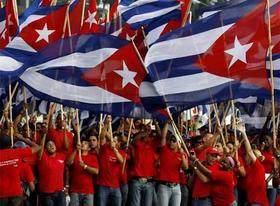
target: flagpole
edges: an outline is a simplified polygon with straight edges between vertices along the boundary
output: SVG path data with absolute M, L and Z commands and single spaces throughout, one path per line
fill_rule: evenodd
M 177 140 L 178 146 L 181 147 L 181 145 L 179 143 L 181 142 L 185 151 L 189 157 L 189 155 L 190 155 L 187 147 L 182 137 L 181 136 L 179 131 L 175 123 L 170 111 L 169 107 L 167 107 L 166 110 L 168 114 L 169 118 L 171 121 L 173 129 L 174 129 L 175 137 Z
M 80 131 L 79 118 L 79 111 L 80 110 L 76 109 L 76 113 L 77 125 L 77 144 L 80 145 L 81 145 Z M 82 160 L 81 155 L 81 149 L 79 149 L 78 152 L 79 160 L 81 161 Z
M 13 147 L 14 143 L 14 138 L 13 140 L 14 136 L 14 132 L 12 122 L 13 122 L 12 111 L 12 95 L 11 82 L 9 85 L 9 97 L 10 101 L 9 99 L 10 103 L 9 107 L 10 109 L 10 131 L 11 143 L 11 147 Z
M 101 114 L 100 112 L 99 126 L 98 140 L 98 147 L 100 147 L 100 139 L 102 130 L 102 126 L 103 120 L 102 122 L 103 116 L 102 112 Z
M 191 8 L 192 2 L 192 0 L 189 0 L 189 2 L 188 6 L 186 10 L 186 12 L 182 21 L 182 23 L 181 27 L 185 26 L 185 25 L 187 21 L 188 16 Z
M 128 152 L 127 150 L 129 146 L 131 134 L 133 122 L 133 120 L 131 117 L 130 121 L 129 130 L 128 137 L 125 150 L 126 150 L 125 155 L 125 156 L 122 169 L 122 174 L 124 174 L 125 167 L 127 158 L 127 152 Z M 123 127 L 123 131 L 124 133 L 124 129 Z
M 268 34 L 269 48 L 269 52 L 270 70 L 271 88 L 271 93 L 272 115 L 273 133 L 273 147 L 276 148 L 277 146 L 276 126 L 275 117 L 275 105 L 274 88 L 274 80 L 273 69 L 272 52 L 272 44 L 271 29 L 270 12 L 270 2 L 271 1 L 267 0 L 267 9 L 268 27 Z
M 82 30 L 82 27 L 84 22 L 84 18 L 85 8 L 86 0 L 83 0 L 83 4 L 82 9 L 81 20 L 80 27 Z M 91 0 L 93 1 L 95 0 Z
M 212 132 L 212 128 L 211 115 L 211 105 L 209 105 L 208 118 L 208 130 L 210 134 Z
M 213 106 L 216 119 L 218 127 L 221 127 L 221 123 L 218 115 L 218 111 L 215 103 L 214 102 Z M 221 132 L 221 136 L 223 144 L 223 146 L 226 146 L 225 138 L 224 137 L 223 132 Z
M 51 113 L 53 113 L 53 111 L 56 106 L 56 104 L 51 103 L 49 107 L 48 113 L 47 116 L 47 121 L 46 126 L 45 130 L 46 128 L 46 133 L 44 133 L 40 144 L 41 145 L 41 149 L 39 155 L 38 154 L 38 159 L 41 160 L 43 153 L 45 145 L 46 136 L 48 131 L 50 119 Z
M 30 135 L 30 133 L 29 120 L 28 111 L 27 107 L 25 107 L 25 115 L 26 119 L 27 133 L 28 138 L 32 137 Z M 24 99 L 24 103 L 27 104 L 27 102 L 26 89 L 23 85 L 23 91 Z
M 11 97 L 10 99 L 9 97 L 9 100 L 4 109 L 4 110 L 8 110 L 10 106 L 12 103 L 11 99 L 14 97 L 16 90 L 19 84 L 18 82 L 17 82 L 12 92 Z M 0 122 L 1 123 L 2 123 L 4 119 L 4 115 L 2 115 Z

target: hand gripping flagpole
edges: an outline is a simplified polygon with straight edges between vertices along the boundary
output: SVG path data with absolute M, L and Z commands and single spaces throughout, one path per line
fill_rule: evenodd
M 267 9 L 268 27 L 268 34 L 269 48 L 269 52 L 270 70 L 271 88 L 271 93 L 272 115 L 273 133 L 273 147 L 275 148 L 278 146 L 276 145 L 277 139 L 276 132 L 275 109 L 275 105 L 274 88 L 274 82 L 273 69 L 272 52 L 272 44 L 271 29 L 270 12 L 270 0 L 267 0 Z

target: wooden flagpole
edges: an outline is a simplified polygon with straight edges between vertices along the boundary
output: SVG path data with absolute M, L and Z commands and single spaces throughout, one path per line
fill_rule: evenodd
M 19 84 L 18 82 L 17 82 L 12 92 L 11 97 L 10 99 L 9 97 L 9 100 L 4 109 L 4 110 L 8 110 L 10 106 L 12 103 L 12 101 L 10 100 L 12 100 L 14 96 L 16 91 Z M 0 122 L 1 123 L 2 123 L 4 119 L 4 115 L 2 115 Z
M 130 120 L 129 129 L 128 137 L 125 150 L 127 150 L 129 146 L 131 134 L 133 122 L 133 121 L 132 117 Z M 127 157 L 127 152 L 129 151 L 126 151 L 125 154 L 125 156 L 122 169 L 122 174 L 124 174 L 125 168 Z M 124 132 L 124 127 L 123 129 L 123 134 Z
M 28 110 L 29 109 L 25 108 L 25 115 L 26 119 L 27 133 L 28 138 L 32 137 L 30 135 L 29 118 L 28 111 Z M 24 103 L 27 104 L 27 102 L 26 89 L 23 85 L 23 91 L 24 99 Z
M 76 113 L 77 125 L 77 142 L 80 146 L 81 144 L 80 132 L 79 117 L 79 111 L 80 110 L 76 109 Z M 78 152 L 79 160 L 81 161 L 82 160 L 81 155 L 81 149 L 79 149 Z
M 11 147 L 13 147 L 14 143 L 14 138 L 13 140 L 14 136 L 14 130 L 12 124 L 13 120 L 12 113 L 12 95 L 11 82 L 9 85 L 9 99 L 10 105 L 9 103 L 10 113 L 10 131 L 11 143 Z
M 267 10 L 268 28 L 268 32 L 269 50 L 269 54 L 270 70 L 271 88 L 271 93 L 272 115 L 273 133 L 273 147 L 276 148 L 277 146 L 276 126 L 275 115 L 276 117 L 275 110 L 275 105 L 274 88 L 274 80 L 273 69 L 272 52 L 272 44 L 271 29 L 270 12 L 270 0 L 267 0 Z

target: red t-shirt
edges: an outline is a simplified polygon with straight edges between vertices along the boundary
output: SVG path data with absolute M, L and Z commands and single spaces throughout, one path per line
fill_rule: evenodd
M 262 163 L 265 169 L 265 173 L 270 173 L 271 175 L 274 165 L 274 159 L 275 159 L 272 151 L 270 150 L 268 151 L 263 151 L 262 155 L 265 157 L 264 161 Z
M 211 197 L 213 202 L 215 206 L 228 206 L 235 200 L 234 191 L 234 183 L 233 172 L 231 171 L 222 171 L 214 170 L 213 172 L 212 170 L 211 181 L 212 179 L 211 190 Z
M 203 183 L 200 179 L 199 177 L 195 176 L 193 189 L 192 196 L 194 198 L 203 198 L 210 197 L 211 182 L 205 183 Z M 219 170 L 219 165 L 220 164 L 216 163 L 212 165 L 207 167 L 208 169 L 212 171 Z
M 31 168 L 29 164 L 23 162 L 21 165 L 20 170 L 20 179 L 24 182 L 29 182 L 27 183 L 34 182 L 35 178 Z
M 57 153 L 54 157 L 48 155 L 44 152 L 43 151 L 42 159 L 38 161 L 39 182 L 39 191 L 45 193 L 50 193 L 58 191 L 62 191 L 64 187 L 64 177 L 65 159 L 65 155 L 61 153 Z
M 97 184 L 103 186 L 115 188 L 118 188 L 120 185 L 119 179 L 120 171 L 120 166 L 121 164 L 119 163 L 115 154 L 108 143 L 106 143 L 100 147 L 99 158 L 99 173 L 97 177 Z
M 161 148 L 159 160 L 160 160 L 159 172 L 157 178 L 157 180 L 162 181 L 175 183 L 179 183 L 180 181 L 180 170 L 182 159 L 180 152 L 176 152 L 172 150 L 166 145 Z
M 93 175 L 89 173 L 80 166 L 79 160 L 79 156 L 77 154 L 74 159 L 74 161 L 70 169 L 70 190 L 71 192 L 87 194 L 94 194 L 93 179 Z M 82 157 L 83 162 L 87 165 L 94 168 L 99 168 L 98 161 L 96 155 L 93 155 L 89 154 L 87 155 Z
M 266 194 L 266 192 L 265 171 L 263 166 L 257 158 L 256 162 L 245 166 L 246 174 L 246 183 L 247 199 L 250 204 L 255 203 L 261 204 L 264 206 L 268 206 L 268 200 Z
M 67 131 L 65 131 L 67 136 L 69 145 L 68 150 L 65 149 L 64 144 L 64 132 L 63 130 L 59 130 L 54 128 L 50 128 L 47 135 L 48 139 L 48 140 L 52 140 L 55 143 L 57 150 L 58 153 L 65 153 L 69 154 L 73 152 L 73 136 L 71 132 Z
M 139 177 L 153 177 L 155 174 L 155 169 L 156 153 L 156 149 L 159 143 L 155 140 L 150 138 L 146 141 L 142 140 L 136 140 L 136 141 L 133 148 L 133 161 L 132 172 L 132 176 Z
M 20 167 L 22 163 L 21 161 L 23 157 L 29 156 L 33 153 L 32 152 L 31 148 L 24 148 L 22 149 L 6 149 L 0 150 L 0 198 L 17 196 L 21 196 L 22 194 L 22 188 L 20 182 Z

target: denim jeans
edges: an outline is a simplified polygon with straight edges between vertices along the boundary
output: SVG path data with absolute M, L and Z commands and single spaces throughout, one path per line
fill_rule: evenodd
M 120 188 L 112 188 L 103 186 L 99 186 L 98 189 L 97 199 L 98 206 L 106 206 L 108 201 L 109 203 L 110 201 L 110 205 L 113 206 L 121 206 L 122 200 L 122 198 Z
M 193 198 L 192 201 L 192 206 L 212 206 L 212 203 L 210 198 L 197 199 Z
M 130 190 L 131 190 L 130 195 L 130 206 L 140 206 L 141 204 L 147 206 L 152 206 L 154 189 L 154 183 L 152 182 L 145 182 L 145 183 L 138 180 L 132 180 Z
M 66 201 L 64 192 L 62 191 L 58 192 L 50 193 L 40 193 L 40 200 L 41 206 L 64 206 L 66 205 Z
M 93 206 L 94 199 L 94 195 L 92 194 L 85 194 L 75 193 L 71 193 L 70 196 L 71 200 L 70 202 L 70 206 Z
M 16 196 L 14 197 L 0 198 L 0 206 L 21 206 L 23 202 L 23 198 L 20 196 Z
M 269 205 L 272 206 L 276 205 L 275 204 L 276 199 L 277 195 L 277 189 L 275 188 L 268 188 L 267 191 L 267 196 L 269 201 Z
M 127 201 L 128 197 L 128 186 L 126 183 L 124 186 L 123 184 L 120 188 L 122 197 L 122 201 L 121 205 L 124 206 L 126 206 Z
M 181 189 L 179 184 L 176 185 L 171 187 L 163 184 L 159 184 L 158 187 L 158 205 L 163 206 L 179 206 L 181 202 Z
M 188 206 L 189 198 L 189 190 L 187 185 L 180 185 L 181 191 L 181 206 Z

